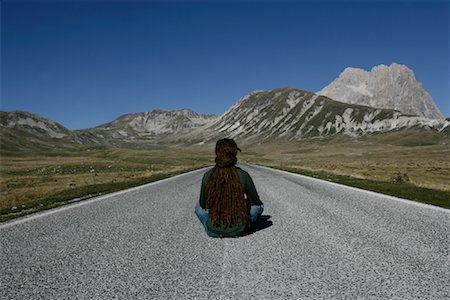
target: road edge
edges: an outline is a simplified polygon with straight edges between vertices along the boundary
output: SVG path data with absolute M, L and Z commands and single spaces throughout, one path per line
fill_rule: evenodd
M 0 223 L 0 229 L 6 228 L 39 218 L 43 217 L 63 211 L 78 207 L 84 205 L 107 199 L 113 197 L 126 193 L 141 189 L 149 186 L 158 184 L 183 176 L 193 173 L 203 171 L 211 167 L 206 167 L 198 169 L 170 177 L 155 181 L 142 185 L 129 188 L 111 193 L 79 201 L 79 202 L 67 204 L 57 207 L 27 215 Z

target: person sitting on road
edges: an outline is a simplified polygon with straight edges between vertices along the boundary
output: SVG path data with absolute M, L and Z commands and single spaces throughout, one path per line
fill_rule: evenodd
M 247 172 L 236 166 L 237 160 L 237 152 L 241 151 L 233 139 L 222 139 L 216 142 L 215 152 L 216 156 L 215 161 L 215 166 L 204 174 L 202 182 L 199 202 L 196 204 L 195 213 L 205 228 L 207 234 L 211 237 L 229 237 L 238 236 L 250 232 L 263 212 L 264 207 L 259 197 L 252 179 Z

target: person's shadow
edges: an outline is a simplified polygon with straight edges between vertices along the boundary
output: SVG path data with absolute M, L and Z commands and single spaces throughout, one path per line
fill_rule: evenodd
M 272 217 L 269 215 L 261 215 L 257 220 L 257 221 L 252 224 L 252 227 L 243 234 L 239 235 L 242 236 L 244 236 L 252 234 L 256 232 L 264 229 L 269 227 L 273 225 L 273 222 L 270 220 L 268 220 Z

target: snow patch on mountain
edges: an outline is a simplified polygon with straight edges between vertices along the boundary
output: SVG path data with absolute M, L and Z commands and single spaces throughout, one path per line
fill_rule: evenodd
M 345 104 L 323 96 L 296 89 L 275 89 L 275 90 L 253 93 L 240 98 L 238 102 L 214 123 L 204 129 L 212 137 L 219 133 L 219 136 L 225 136 L 256 141 L 262 141 L 270 139 L 280 139 L 297 140 L 310 137 L 320 137 L 339 134 L 354 136 L 377 132 L 384 132 L 414 127 L 426 127 L 439 131 L 448 126 L 450 122 L 403 114 L 398 111 L 358 105 Z M 364 85 L 360 85 L 356 88 L 362 93 L 369 94 Z

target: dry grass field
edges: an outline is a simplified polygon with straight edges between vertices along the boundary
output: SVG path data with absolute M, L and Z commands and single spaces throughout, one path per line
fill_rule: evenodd
M 183 147 L 169 146 L 151 150 L 113 149 L 103 149 L 87 148 L 77 152 L 9 154 L 0 156 L 0 222 L 26 214 L 153 181 L 180 173 L 214 164 L 214 145 Z M 427 188 L 441 192 L 440 206 L 450 207 L 450 199 L 446 200 L 450 190 L 450 146 L 446 140 L 423 145 L 407 145 L 375 139 L 354 139 L 344 137 L 328 140 L 309 140 L 300 142 L 280 143 L 267 143 L 248 146 L 238 143 L 243 152 L 238 155 L 240 161 L 293 170 L 320 172 L 337 176 L 344 175 L 351 179 L 388 183 L 400 178 L 400 184 L 394 188 L 402 190 L 402 186 Z M 429 194 L 430 190 L 420 192 Z M 411 194 L 417 193 L 412 189 Z M 342 182 L 347 185 L 348 180 Z
M 385 144 L 377 144 L 354 140 L 350 144 L 348 140 L 342 141 L 337 140 L 330 143 L 326 143 L 319 141 L 310 141 L 301 143 L 277 144 L 268 144 L 247 148 L 248 154 L 242 153 L 241 158 L 251 163 L 262 164 L 277 167 L 290 167 L 313 171 L 320 171 L 340 175 L 345 175 L 361 179 L 368 179 L 376 181 L 391 182 L 401 174 L 402 179 L 416 186 L 446 191 L 450 191 L 450 148 L 448 144 L 431 145 L 411 147 Z
M 14 156 L 2 156 L 0 160 L 0 211 L 2 215 L 9 215 L 8 219 L 15 216 L 63 204 L 67 201 L 75 200 L 95 196 L 104 193 L 145 183 L 212 164 L 213 156 L 209 148 L 209 155 L 194 149 L 181 151 L 169 148 L 163 151 L 159 150 L 154 151 L 119 149 L 86 149 L 85 151 L 72 153 L 68 152 L 49 155 L 44 153 L 36 154 L 25 154 Z

